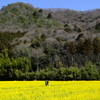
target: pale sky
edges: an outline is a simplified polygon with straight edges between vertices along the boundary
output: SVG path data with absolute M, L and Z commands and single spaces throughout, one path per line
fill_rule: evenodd
M 100 0 L 0 0 L 0 8 L 1 10 L 2 6 L 7 6 L 9 4 L 19 2 L 28 3 L 32 4 L 35 8 L 39 7 L 40 8 L 63 8 L 75 10 L 82 11 L 87 10 L 96 9 L 100 8 Z

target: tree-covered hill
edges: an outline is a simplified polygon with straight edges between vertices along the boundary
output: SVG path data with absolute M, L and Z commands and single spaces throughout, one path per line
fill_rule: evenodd
M 17 3 L 7 5 L 9 6 L 4 6 L 0 11 L 0 30 L 3 31 L 14 31 L 14 32 L 19 30 L 22 31 L 29 31 L 34 28 L 41 27 L 48 28 L 52 26 L 56 26 L 58 24 L 52 19 L 51 21 L 50 18 L 47 18 L 49 13 L 49 11 L 47 15 L 45 15 L 44 11 L 41 9 L 37 9 L 33 7 L 33 6 L 29 4 L 25 4 L 20 2 Z
M 41 27 L 45 28 L 49 28 L 53 26 L 55 26 L 61 28 L 66 24 L 69 25 L 72 30 L 76 29 L 75 28 L 75 24 L 78 28 L 83 28 L 81 29 L 85 31 L 88 30 L 93 30 L 91 31 L 97 30 L 97 24 L 99 23 L 100 19 L 100 14 L 99 16 L 100 10 L 100 9 L 91 10 L 87 11 L 77 11 L 66 9 L 44 9 L 34 8 L 31 4 L 27 4 L 20 2 L 16 3 L 9 4 L 8 6 L 1 7 L 3 8 L 0 11 L 0 30 L 3 31 L 16 31 L 20 30 L 21 31 L 26 31 L 24 30 L 30 31 L 35 28 Z
M 10 4 L 8 6 L 4 6 L 0 11 L 0 79 L 4 78 L 4 80 L 11 79 L 21 79 L 25 78 L 30 79 L 34 78 L 41 79 L 54 79 L 59 80 L 66 79 L 64 80 L 77 79 L 100 79 L 100 9 L 91 10 L 87 11 L 77 11 L 66 9 L 44 9 L 34 8 L 31 4 L 27 4 L 20 2 L 16 3 Z

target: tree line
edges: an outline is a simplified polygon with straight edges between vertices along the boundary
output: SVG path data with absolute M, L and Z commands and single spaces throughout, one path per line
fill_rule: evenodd
M 22 80 L 24 79 L 31 80 L 35 79 L 42 80 L 48 79 L 53 80 L 99 80 L 100 78 L 100 39 L 96 37 L 93 40 L 89 39 L 81 40 L 73 42 L 66 42 L 64 45 L 60 44 L 58 46 L 56 45 L 51 46 L 53 47 L 46 46 L 48 45 L 43 45 L 42 42 L 44 43 L 46 37 L 45 35 L 41 35 L 41 37 L 38 37 L 37 35 L 37 40 L 35 41 L 30 45 L 33 50 L 30 54 L 32 53 L 36 53 L 34 55 L 30 57 L 24 56 L 20 54 L 19 56 L 14 54 L 14 52 L 12 56 L 11 54 L 11 50 L 9 49 L 5 49 L 1 50 L 0 57 L 0 80 Z M 42 53 L 43 53 L 41 57 L 41 45 L 43 49 Z
M 54 66 L 53 65 L 49 66 L 45 69 L 41 69 L 40 71 L 33 71 L 32 68 L 31 63 L 29 59 L 25 57 L 23 58 L 19 57 L 17 58 L 11 57 L 13 58 L 9 58 L 8 50 L 3 50 L 1 54 L 0 52 L 0 80 L 99 80 L 100 78 L 100 70 L 99 65 L 93 65 L 92 62 L 89 61 L 84 67 L 80 68 L 77 66 L 71 66 L 68 68 L 63 67 L 63 66 L 60 62 L 59 64 L 59 68 L 54 68 Z

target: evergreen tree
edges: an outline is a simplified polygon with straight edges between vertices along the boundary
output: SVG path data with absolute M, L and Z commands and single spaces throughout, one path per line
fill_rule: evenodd
M 84 41 L 80 40 L 77 45 L 77 47 L 78 53 L 84 54 L 83 53 L 83 42 Z
M 93 41 L 94 50 L 94 54 L 96 54 L 100 53 L 100 39 L 97 37 L 95 37 Z
M 40 11 L 38 12 L 43 13 L 43 10 L 41 9 L 38 10 Z
M 52 14 L 50 12 L 47 17 L 48 18 L 52 18 Z
M 85 39 L 84 43 L 83 44 L 83 53 L 86 54 L 93 54 L 93 51 L 94 47 L 93 47 L 91 39 Z
M 69 44 L 68 51 L 73 54 L 77 51 L 77 50 L 76 46 L 74 42 L 70 42 Z

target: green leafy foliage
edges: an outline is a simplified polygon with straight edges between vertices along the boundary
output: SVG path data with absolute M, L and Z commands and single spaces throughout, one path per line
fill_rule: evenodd
M 10 58 L 8 54 L 8 50 L 6 49 L 7 50 L 3 50 L 1 54 L 0 52 L 0 79 L 4 78 L 4 79 L 8 80 L 9 79 L 15 79 L 15 78 L 19 79 L 20 77 L 20 73 L 22 73 L 29 72 L 31 68 L 31 64 L 29 60 L 28 59 L 24 57 L 25 58 L 19 58 L 21 57 L 17 58 L 12 58 L 14 57 Z
M 81 78 L 87 80 L 94 80 L 99 78 L 99 74 L 97 69 L 95 65 L 94 65 L 90 62 L 88 62 L 86 66 L 86 67 L 81 70 Z

